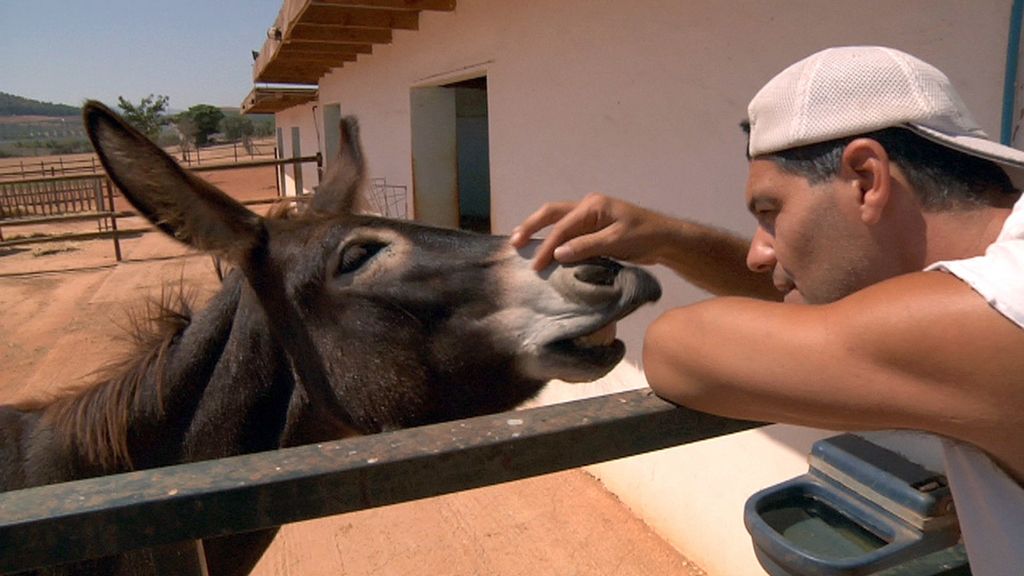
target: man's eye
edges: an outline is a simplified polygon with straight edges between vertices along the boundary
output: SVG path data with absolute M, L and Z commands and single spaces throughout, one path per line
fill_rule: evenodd
M 778 210 L 774 209 L 755 210 L 754 215 L 759 227 L 769 234 L 774 236 L 775 232 L 776 218 L 778 214 Z

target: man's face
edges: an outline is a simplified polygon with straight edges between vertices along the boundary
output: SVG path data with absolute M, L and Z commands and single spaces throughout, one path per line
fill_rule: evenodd
M 750 164 L 746 195 L 748 207 L 757 220 L 758 227 L 748 252 L 747 263 L 752 270 L 772 273 L 775 286 L 784 294 L 786 302 L 819 304 L 834 301 L 881 279 L 879 261 L 884 254 L 860 219 L 856 193 L 846 184 L 837 180 L 812 185 L 803 177 L 783 171 L 772 160 L 754 159 Z

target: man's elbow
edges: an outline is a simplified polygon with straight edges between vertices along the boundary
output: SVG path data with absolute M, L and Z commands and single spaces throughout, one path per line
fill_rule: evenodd
M 659 317 L 648 328 L 645 335 L 643 347 L 643 367 L 648 384 L 658 396 L 675 403 L 698 409 L 706 400 L 706 388 L 700 385 L 699 380 L 696 376 L 696 367 L 688 364 L 687 359 L 698 352 L 692 348 L 696 344 L 693 329 L 700 329 L 692 325 L 686 308 L 670 310 Z

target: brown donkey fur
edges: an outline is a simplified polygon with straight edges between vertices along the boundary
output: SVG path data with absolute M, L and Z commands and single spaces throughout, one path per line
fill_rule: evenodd
M 352 213 L 366 170 L 354 118 L 342 120 L 342 151 L 303 214 L 282 220 L 261 218 L 187 171 L 101 104 L 89 102 L 83 111 L 87 130 L 109 176 L 134 206 L 160 230 L 193 247 L 224 259 L 235 268 L 203 310 L 193 315 L 185 304 L 160 307 L 155 331 L 141 331 L 137 351 L 115 373 L 78 393 L 35 405 L 0 406 L 0 490 L 11 490 L 74 479 L 266 450 L 506 410 L 533 396 L 549 379 L 590 380 L 607 373 L 623 356 L 623 345 L 605 327 L 661 294 L 656 281 L 643 271 L 602 260 L 534 273 L 527 255 L 514 250 L 505 239 Z M 274 529 L 207 540 L 203 544 L 211 575 L 247 574 L 274 537 Z M 152 555 L 142 551 L 43 571 L 49 574 L 148 574 L 154 570 Z

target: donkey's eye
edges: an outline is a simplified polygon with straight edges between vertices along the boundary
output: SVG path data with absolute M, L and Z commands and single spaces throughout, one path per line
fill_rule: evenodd
M 387 245 L 377 242 L 359 242 L 349 244 L 343 248 L 340 256 L 337 274 L 345 274 L 354 272 L 370 260 L 382 249 Z

